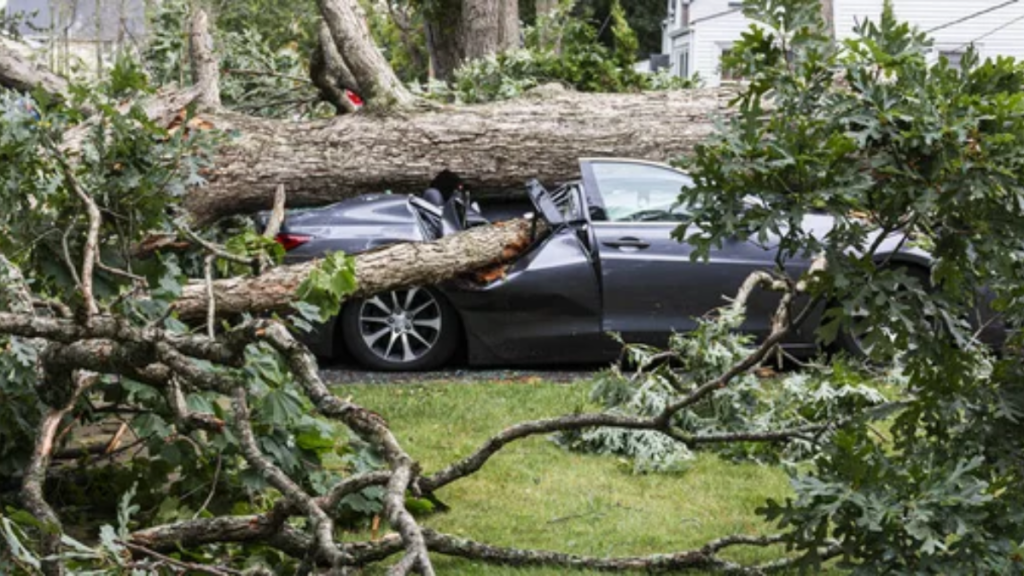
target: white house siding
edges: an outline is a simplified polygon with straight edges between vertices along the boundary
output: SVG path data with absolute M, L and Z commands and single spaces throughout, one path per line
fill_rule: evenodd
M 1024 0 L 1009 2 L 1005 0 L 893 0 L 897 18 L 910 22 L 930 35 L 935 41 L 935 58 L 939 52 L 963 52 L 973 41 L 982 58 L 1004 55 L 1024 60 Z M 689 50 L 688 75 L 698 74 L 707 86 L 716 86 L 721 83 L 720 70 L 721 53 L 739 39 L 750 23 L 736 7 L 740 3 L 727 0 L 691 0 L 689 7 L 689 30 L 683 34 L 682 9 L 677 3 L 675 22 L 669 21 L 666 33 L 672 71 L 679 74 L 679 58 L 683 50 Z M 851 38 L 856 23 L 867 18 L 877 20 L 882 10 L 883 0 L 833 0 L 836 33 L 839 38 Z M 991 8 L 997 8 L 985 14 L 977 14 Z M 667 0 L 670 9 L 674 0 Z
M 982 59 L 1001 55 L 1024 59 L 1024 1 L 1010 2 L 1003 0 L 894 0 L 893 5 L 897 17 L 901 20 L 910 22 L 923 31 L 929 32 L 935 43 L 935 51 L 962 52 L 973 42 Z M 837 36 L 847 37 L 852 35 L 855 22 L 864 18 L 877 19 L 881 13 L 883 0 L 834 0 Z M 995 8 L 987 13 L 980 12 Z
M 729 49 L 749 27 L 750 22 L 737 8 L 736 3 L 725 0 L 695 0 L 690 7 L 690 26 L 693 36 L 690 59 L 690 75 L 697 74 L 707 86 L 718 86 L 721 81 L 720 67 L 722 52 Z

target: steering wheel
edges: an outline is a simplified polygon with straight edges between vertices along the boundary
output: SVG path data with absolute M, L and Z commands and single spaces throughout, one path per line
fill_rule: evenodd
M 659 220 L 672 221 L 671 213 L 665 210 L 653 209 L 643 210 L 631 214 L 626 217 L 621 219 L 623 221 L 659 221 Z

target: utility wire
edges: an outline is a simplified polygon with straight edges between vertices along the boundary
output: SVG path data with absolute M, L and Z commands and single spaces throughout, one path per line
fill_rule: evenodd
M 1024 20 L 1024 14 L 1017 17 L 1006 22 L 984 34 L 961 45 L 956 49 L 958 51 L 976 43 L 1020 21 Z
M 927 30 L 925 32 L 929 34 L 970 20 L 975 18 L 998 10 L 1015 3 L 1019 2 L 1019 0 L 1007 0 L 1001 4 L 989 7 L 977 12 L 969 14 L 965 16 Z
M 700 18 L 694 20 L 689 23 L 691 25 L 729 15 L 743 10 L 743 6 L 739 6 L 725 11 L 713 14 Z

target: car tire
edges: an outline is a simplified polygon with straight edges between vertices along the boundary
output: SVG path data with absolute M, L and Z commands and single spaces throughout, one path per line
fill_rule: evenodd
M 415 287 L 408 289 L 390 291 L 367 298 L 354 299 L 346 303 L 341 316 L 341 331 L 346 348 L 357 363 L 368 368 L 386 371 L 420 371 L 438 368 L 450 360 L 458 348 L 461 330 L 458 314 L 436 289 Z
M 835 351 L 843 352 L 854 359 L 867 361 L 871 360 L 870 355 L 861 341 L 860 334 L 852 332 L 848 329 L 841 329 L 836 336 L 836 341 L 833 343 Z M 930 289 L 930 276 L 929 271 L 919 266 L 907 265 L 898 266 L 909 276 L 917 278 L 921 285 L 926 287 L 926 290 Z

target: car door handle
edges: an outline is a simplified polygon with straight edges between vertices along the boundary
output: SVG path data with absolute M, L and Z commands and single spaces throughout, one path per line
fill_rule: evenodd
M 602 242 L 603 245 L 614 248 L 625 249 L 645 249 L 650 247 L 650 243 L 635 237 L 623 237 L 616 240 L 611 240 Z

